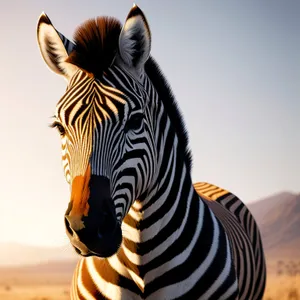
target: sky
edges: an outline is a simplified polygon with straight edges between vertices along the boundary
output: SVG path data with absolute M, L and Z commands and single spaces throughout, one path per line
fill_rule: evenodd
M 245 1 L 231 0 L 151 1 L 141 0 L 136 2 L 146 15 L 152 34 L 152 55 L 159 63 L 173 90 L 185 119 L 190 139 L 190 145 L 193 155 L 193 180 L 210 182 L 230 190 L 247 203 L 281 191 L 300 192 L 300 2 L 296 0 L 262 0 Z M 71 39 L 75 28 L 87 19 L 102 15 L 114 16 L 124 22 L 133 2 L 128 0 L 89 0 L 85 1 L 53 0 L 31 0 L 23 1 L 12 0 L 0 2 L 0 32 L 1 36 L 0 75 L 0 125 L 1 145 L 0 166 L 1 197 L 0 242 L 12 241 L 26 244 L 56 246 L 68 243 L 64 228 L 63 217 L 69 201 L 69 188 L 64 178 L 61 163 L 60 141 L 57 132 L 49 127 L 56 103 L 65 92 L 65 83 L 63 79 L 48 70 L 39 52 L 36 40 L 36 26 L 39 15 L 45 11 L 57 29 Z

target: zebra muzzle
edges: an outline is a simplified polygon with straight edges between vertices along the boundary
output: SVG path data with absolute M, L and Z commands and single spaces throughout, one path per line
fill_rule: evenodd
M 76 193 L 72 193 L 73 198 L 71 198 L 68 209 L 65 215 L 65 221 L 68 237 L 73 245 L 81 255 L 86 256 L 94 255 L 102 257 L 107 257 L 113 255 L 119 248 L 122 238 L 121 228 L 116 216 L 115 207 L 110 195 L 110 184 L 108 178 L 103 176 L 91 175 L 88 181 L 86 179 L 76 182 L 79 183 L 79 188 L 75 187 Z M 78 191 L 84 191 L 81 198 L 78 194 Z M 84 199 L 80 202 L 85 202 L 85 205 L 78 203 L 82 199 Z M 74 210 L 74 201 L 77 201 Z M 77 209 L 81 206 L 82 210 Z

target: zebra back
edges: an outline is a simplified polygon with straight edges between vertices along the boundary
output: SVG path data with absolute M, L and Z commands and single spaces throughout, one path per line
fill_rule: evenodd
M 194 185 L 196 191 L 206 204 L 212 211 L 224 228 L 229 240 L 234 261 L 236 272 L 238 277 L 239 291 L 239 299 L 262 299 L 265 286 L 266 276 L 266 269 L 264 255 L 262 248 L 262 244 L 259 229 L 254 218 L 251 213 L 242 201 L 232 193 L 215 185 L 204 182 L 197 182 Z

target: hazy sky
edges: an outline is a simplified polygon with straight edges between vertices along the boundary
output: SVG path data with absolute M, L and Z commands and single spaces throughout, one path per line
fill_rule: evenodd
M 193 154 L 193 177 L 195 181 L 208 181 L 229 189 L 242 198 L 246 203 L 282 190 L 300 192 L 300 0 L 209 1 L 142 0 L 137 2 L 148 18 L 152 34 L 152 54 L 160 64 L 172 87 L 185 118 L 190 137 L 190 143 Z M 32 244 L 59 245 L 68 242 L 64 232 L 63 217 L 69 198 L 69 189 L 63 177 L 59 137 L 56 131 L 48 128 L 56 103 L 65 91 L 65 81 L 48 70 L 38 50 L 36 39 L 36 23 L 41 12 L 45 11 L 58 29 L 70 38 L 78 25 L 87 19 L 99 15 L 112 15 L 124 21 L 132 5 L 132 1 L 99 0 L 95 1 L 33 0 L 0 1 L 0 32 L 1 36 L 0 75 L 1 97 L 0 101 L 1 155 L 0 241 L 16 241 Z

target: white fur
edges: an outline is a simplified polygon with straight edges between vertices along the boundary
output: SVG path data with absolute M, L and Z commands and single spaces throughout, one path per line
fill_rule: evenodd
M 78 289 L 79 289 L 81 294 L 83 295 L 86 300 L 95 300 L 95 297 L 91 294 L 90 293 L 85 287 L 84 283 L 83 282 L 82 267 L 84 260 L 81 260 L 79 264 L 80 264 L 78 268 L 78 281 L 77 279 Z
M 137 69 L 138 73 L 147 60 L 150 54 L 151 42 L 150 32 L 149 31 L 146 24 L 141 16 L 137 16 L 128 18 L 121 32 L 119 40 L 119 49 L 120 55 L 123 61 L 129 68 L 133 68 L 133 59 L 136 55 L 138 58 L 138 62 Z M 134 47 L 137 41 L 132 39 L 133 35 L 137 32 L 141 32 L 143 37 L 144 48 L 143 55 L 140 55 L 140 53 L 135 53 Z
M 41 53 L 46 63 L 50 70 L 60 75 L 64 76 L 68 82 L 78 69 L 76 66 L 65 62 L 68 57 L 67 51 L 64 46 L 57 32 L 53 26 L 42 22 L 39 26 L 38 37 L 38 41 Z M 58 62 L 54 62 L 50 57 L 47 45 L 49 40 L 54 47 L 53 54 L 58 55 Z

